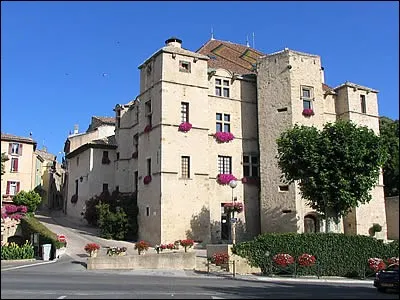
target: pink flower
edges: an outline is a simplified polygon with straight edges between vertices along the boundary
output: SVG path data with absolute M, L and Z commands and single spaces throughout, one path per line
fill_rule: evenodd
M 233 180 L 237 180 L 237 179 L 234 175 L 230 174 L 218 174 L 217 179 L 218 183 L 222 185 L 230 184 L 228 183 Z
M 214 136 L 218 142 L 223 143 L 231 141 L 234 139 L 234 135 L 232 133 L 228 132 L 216 132 L 214 135 Z
M 148 176 L 145 176 L 143 180 L 144 184 L 148 185 L 146 184 L 148 184 L 152 181 L 152 177 L 150 175 L 146 175 Z
M 17 212 L 17 206 L 12 204 L 7 204 L 9 205 L 5 205 L 4 207 L 7 214 L 11 214 Z
M 186 132 L 190 131 L 191 127 L 192 129 L 192 124 L 188 122 L 184 122 L 179 125 L 179 129 L 178 130 L 182 132 Z
M 18 211 L 22 213 L 27 213 L 27 209 L 28 210 L 26 206 L 24 205 L 21 205 L 17 206 L 17 211 Z
M 312 109 L 304 109 L 302 113 L 304 116 L 310 116 L 314 115 L 314 113 Z

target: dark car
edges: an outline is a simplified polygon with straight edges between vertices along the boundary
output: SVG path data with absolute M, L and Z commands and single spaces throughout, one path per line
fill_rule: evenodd
M 376 277 L 374 281 L 374 286 L 381 292 L 385 292 L 387 288 L 388 289 L 393 289 L 397 290 L 398 293 L 399 289 L 399 265 L 397 264 L 392 264 L 387 267 L 387 268 L 376 273 Z

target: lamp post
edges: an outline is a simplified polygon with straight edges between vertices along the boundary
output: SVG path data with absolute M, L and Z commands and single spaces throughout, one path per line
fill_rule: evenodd
M 236 240 L 236 229 L 235 231 L 236 222 L 234 218 L 235 213 L 233 209 L 232 211 L 231 225 L 232 235 L 232 243 L 235 244 Z M 237 185 L 237 181 L 235 180 L 231 180 L 229 183 L 230 188 L 231 186 L 232 191 L 232 195 L 231 199 L 233 206 L 234 204 L 234 200 L 233 193 L 234 187 L 235 189 Z

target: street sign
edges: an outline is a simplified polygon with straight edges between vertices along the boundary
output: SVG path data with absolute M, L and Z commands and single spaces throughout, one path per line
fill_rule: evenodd
M 231 218 L 231 222 L 234 223 L 238 222 L 237 221 L 237 218 Z
M 61 234 L 57 236 L 58 240 L 58 241 L 63 242 L 67 241 L 66 240 L 66 239 L 65 235 Z

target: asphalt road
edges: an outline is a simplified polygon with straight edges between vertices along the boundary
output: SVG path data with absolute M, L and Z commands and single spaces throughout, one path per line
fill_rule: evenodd
M 1 299 L 8 299 L 112 299 L 236 299 L 240 298 L 249 299 L 309 299 L 313 298 L 326 299 L 398 299 L 398 294 L 384 294 L 377 292 L 373 286 L 350 283 L 313 283 L 280 281 L 276 282 L 255 281 L 194 274 L 190 271 L 172 272 L 164 271 L 164 273 L 141 270 L 140 272 L 136 271 L 100 270 L 90 271 L 76 261 L 66 256 L 56 263 L 47 264 L 18 269 L 1 270 Z

